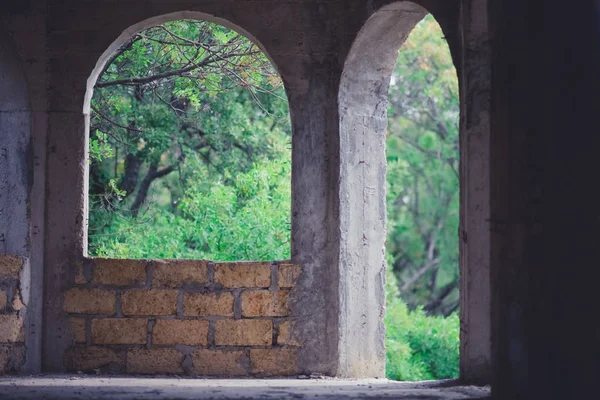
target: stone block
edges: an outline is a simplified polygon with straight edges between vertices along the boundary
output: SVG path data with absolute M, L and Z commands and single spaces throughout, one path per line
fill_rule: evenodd
M 70 348 L 65 352 L 63 360 L 64 365 L 67 370 L 72 372 L 77 371 L 89 371 L 101 368 L 113 364 L 122 365 L 121 357 L 113 349 L 105 347 L 95 347 L 75 346 Z
M 295 338 L 294 333 L 295 322 L 291 321 L 284 321 L 279 324 L 277 342 L 278 345 L 297 346 L 303 345 Z
M 260 375 L 283 376 L 297 375 L 301 372 L 298 367 L 298 351 L 294 349 L 252 349 L 250 352 L 251 373 Z
M 92 320 L 92 344 L 145 344 L 147 337 L 147 320 L 142 318 L 106 318 L 104 319 L 96 319 Z
M 177 291 L 173 290 L 167 290 L 153 289 L 151 290 L 131 290 L 125 291 L 122 295 L 122 310 L 124 315 L 176 315 Z
M 127 373 L 150 374 L 182 374 L 184 371 L 181 365 L 184 357 L 178 350 L 169 348 L 155 348 L 151 349 L 133 349 L 128 351 L 127 356 Z
M 202 260 L 180 260 L 166 261 L 161 260 L 157 261 L 153 261 L 153 272 L 152 287 L 165 286 L 173 288 L 193 284 L 203 285 L 207 283 L 208 277 L 208 261 Z
M 216 284 L 220 284 L 227 288 L 268 288 L 271 284 L 271 267 L 270 263 L 237 262 L 235 263 L 216 263 L 214 269 L 214 279 Z
M 94 267 L 93 282 L 106 285 L 126 286 L 135 285 L 144 285 L 146 280 L 146 266 L 147 262 L 143 260 L 115 259 L 109 259 L 99 258 L 94 260 Z
M 272 320 L 256 320 L 217 320 L 215 326 L 215 344 L 218 346 L 267 346 L 272 345 Z
M 292 264 L 279 264 L 279 286 L 283 288 L 290 288 L 295 286 L 302 273 L 302 267 L 298 265 Z
M 0 290 L 0 311 L 5 310 L 8 302 L 8 299 L 7 292 L 3 290 Z
M 67 291 L 64 296 L 63 310 L 69 313 L 98 314 L 115 315 L 116 294 L 114 291 L 101 289 L 92 289 L 74 288 Z
M 228 292 L 224 292 L 219 294 L 186 294 L 184 297 L 184 314 L 187 316 L 234 316 L 234 299 L 232 294 Z
M 24 341 L 23 322 L 23 318 L 17 315 L 11 315 L 0 315 L 0 343 L 11 343 L 22 342 Z
M 0 255 L 0 279 L 19 279 L 19 274 L 23 264 L 23 259 L 19 257 L 15 256 L 7 255 Z
M 262 291 L 246 291 L 242 293 L 242 315 L 246 317 L 259 317 L 286 316 L 289 314 L 288 301 L 288 297 L 289 291 L 285 290 L 274 292 L 264 290 Z
M 244 366 L 247 362 L 247 357 L 244 351 L 236 351 L 214 350 L 202 349 L 192 353 L 193 368 L 192 373 L 196 375 L 213 376 L 239 376 L 246 375 L 247 372 Z
M 16 289 L 14 292 L 13 300 L 11 305 L 13 310 L 18 311 L 25 307 L 25 306 L 22 300 L 21 294 L 19 289 Z
M 81 318 L 70 318 L 70 324 L 71 330 L 75 343 L 86 343 L 86 336 L 85 319 Z
M 177 344 L 193 346 L 206 346 L 208 342 L 208 336 L 209 322 L 202 320 L 173 320 L 157 319 L 153 329 L 152 338 L 152 344 Z

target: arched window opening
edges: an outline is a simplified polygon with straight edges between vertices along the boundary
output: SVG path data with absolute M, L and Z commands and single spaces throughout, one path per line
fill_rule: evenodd
M 388 267 L 387 282 L 387 376 L 393 379 L 418 380 L 457 378 L 459 369 L 459 267 L 458 227 L 459 223 L 459 98 L 457 74 L 441 28 L 431 15 L 427 15 L 413 30 L 401 48 L 392 74 L 388 95 L 388 125 L 386 141 L 387 175 L 387 230 L 386 253 Z
M 88 251 L 90 256 L 121 258 L 240 260 L 288 260 L 290 252 L 291 130 L 287 99 L 281 79 L 268 58 L 252 41 L 235 31 L 212 22 L 200 20 L 176 20 L 143 30 L 130 37 L 107 60 L 94 85 L 91 99 L 89 128 Z

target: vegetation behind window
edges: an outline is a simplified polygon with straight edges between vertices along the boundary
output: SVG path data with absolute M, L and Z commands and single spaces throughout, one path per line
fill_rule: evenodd
M 439 26 L 429 14 L 414 29 L 400 51 L 389 91 L 389 119 L 387 143 L 387 183 L 388 235 L 386 244 L 388 267 L 386 328 L 387 328 L 387 374 L 389 378 L 403 380 L 420 380 L 458 377 L 459 359 L 459 263 L 458 231 L 459 215 L 459 101 L 457 76 L 446 41 Z
M 229 260 L 289 259 L 290 223 L 290 154 L 291 132 L 287 100 L 280 77 L 262 52 L 249 40 L 236 32 L 210 22 L 183 20 L 157 26 L 139 33 L 121 47 L 108 62 L 95 87 L 91 106 L 89 216 L 89 255 L 125 258 L 179 258 Z

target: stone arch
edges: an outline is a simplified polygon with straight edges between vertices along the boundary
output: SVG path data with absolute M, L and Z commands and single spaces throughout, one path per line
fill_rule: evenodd
M 354 42 L 346 59 L 339 89 L 340 147 L 340 274 L 339 368 L 342 375 L 355 376 L 381 376 L 385 368 L 385 353 L 383 316 L 385 312 L 385 261 L 386 217 L 385 183 L 386 177 L 385 132 L 387 125 L 387 95 L 392 71 L 400 48 L 414 27 L 430 11 L 413 2 L 401 1 L 383 6 L 366 21 Z M 468 201 L 472 180 L 481 181 L 489 170 L 487 165 L 481 165 L 481 147 L 475 155 L 477 161 L 469 165 L 469 152 L 475 152 L 474 146 L 467 148 L 464 139 L 466 132 L 464 93 L 465 82 L 461 73 L 461 49 L 452 29 L 448 30 L 448 16 L 444 15 L 442 27 L 446 33 L 451 35 L 448 40 L 458 74 L 461 94 L 461 121 L 460 126 L 461 148 L 461 238 L 460 242 L 461 298 L 461 378 L 472 380 L 485 380 L 489 371 L 490 348 L 489 295 L 489 263 L 484 255 L 489 246 L 489 233 L 484 232 L 486 221 L 480 219 L 490 207 Z M 472 247 L 466 247 L 466 233 L 467 219 L 481 236 L 473 239 Z M 477 274 L 477 282 L 469 287 L 468 279 L 473 274 Z M 468 322 L 476 324 L 473 335 L 468 335 Z M 483 203 L 488 192 L 480 191 L 479 202 Z M 351 301 L 357 298 L 368 299 L 362 303 Z

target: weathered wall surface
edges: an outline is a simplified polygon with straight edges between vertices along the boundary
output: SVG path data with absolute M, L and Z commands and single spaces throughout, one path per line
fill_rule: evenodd
M 169 20 L 184 18 L 209 19 L 237 29 L 258 42 L 275 64 L 285 84 L 290 104 L 292 123 L 292 261 L 304 270 L 289 298 L 290 318 L 296 322 L 295 337 L 304 346 L 280 349 L 281 327 L 274 318 L 272 344 L 261 350 L 293 352 L 297 370 L 341 376 L 382 376 L 384 363 L 382 318 L 384 313 L 382 243 L 385 226 L 384 190 L 376 190 L 367 205 L 375 207 L 361 217 L 367 225 L 356 223 L 365 191 L 355 190 L 353 182 L 362 182 L 365 190 L 373 178 L 382 186 L 382 137 L 367 138 L 373 146 L 358 152 L 351 146 L 360 132 L 348 119 L 340 125 L 340 84 L 348 55 L 361 29 L 373 14 L 392 3 L 392 9 L 409 10 L 416 7 L 408 2 L 379 1 L 271 0 L 110 0 L 91 2 L 75 0 L 34 0 L 19 2 L 11 0 L 0 5 L 0 21 L 10 33 L 23 63 L 32 105 L 32 184 L 29 204 L 31 223 L 31 292 L 36 294 L 27 308 L 35 307 L 43 286 L 44 322 L 24 322 L 25 329 L 44 336 L 43 351 L 35 341 L 27 346 L 33 370 L 56 371 L 75 368 L 76 355 L 91 358 L 96 350 L 116 351 L 117 357 L 102 366 L 128 372 L 129 350 L 143 358 L 153 347 L 158 320 L 181 321 L 180 327 L 188 324 L 188 318 L 200 327 L 209 320 L 206 350 L 216 346 L 216 321 L 184 315 L 186 286 L 174 289 L 153 286 L 152 280 L 130 285 L 116 282 L 102 284 L 102 268 L 86 259 L 87 147 L 85 101 L 94 82 L 88 78 L 105 62 L 109 50 L 135 31 Z M 474 30 L 461 31 L 461 3 L 457 0 L 420 0 L 416 2 L 434 14 L 444 29 L 459 71 L 463 68 L 463 43 L 468 43 Z M 125 315 L 123 297 L 128 291 L 147 293 L 143 291 L 170 290 L 177 292 L 176 312 L 165 316 Z M 119 324 L 145 321 L 148 336 L 143 344 L 100 344 L 93 332 L 114 320 Z M 114 313 L 101 314 L 68 308 L 68 297 L 86 290 L 107 290 L 115 293 Z M 162 351 L 173 355 L 179 352 L 184 370 L 189 372 L 190 349 L 168 344 Z M 385 127 L 385 120 L 377 108 L 367 128 L 380 133 Z M 258 373 L 252 366 L 252 350 L 245 349 L 242 364 L 245 374 Z M 397 18 L 405 34 L 424 11 L 420 10 L 410 18 Z M 372 167 L 366 173 L 354 164 L 362 156 L 371 157 Z M 485 192 L 479 200 L 463 206 L 468 213 L 485 204 Z M 460 85 L 467 85 L 482 73 L 474 66 Z M 485 289 L 486 265 L 481 263 L 477 280 Z M 198 286 L 211 293 L 217 289 L 213 280 Z M 345 94 L 358 90 L 351 79 L 344 86 Z M 362 96 L 358 94 L 347 104 L 360 107 Z M 477 354 L 485 356 L 485 335 Z M 485 299 L 476 312 L 487 314 Z M 383 95 L 366 91 L 365 96 L 379 99 Z M 145 273 L 156 273 L 150 262 Z M 369 56 L 358 52 L 353 60 Z M 467 263 L 482 261 L 471 256 Z M 232 321 L 245 321 L 234 314 Z M 464 271 L 471 271 L 474 265 L 468 264 Z M 464 107 L 463 114 L 476 109 Z M 365 231 L 372 237 L 364 242 Z
M 17 256 L 21 263 L 18 275 L 0 278 L 8 296 L 8 308 L 2 307 L 4 311 L 18 313 L 19 323 L 24 322 L 24 343 L 27 350 L 19 362 L 13 360 L 8 369 L 15 371 L 17 364 L 23 372 L 34 372 L 39 369 L 41 350 L 42 275 L 43 263 L 44 196 L 45 188 L 44 176 L 46 147 L 45 135 L 46 91 L 44 43 L 45 39 L 45 18 L 43 1 L 36 5 L 23 3 L 13 4 L 2 2 L 0 6 L 0 255 Z M 19 303 L 12 303 L 18 291 Z M 4 323 L 9 324 L 13 317 L 6 317 Z
M 0 375 L 7 373 L 22 372 L 25 356 L 24 316 L 21 311 L 24 307 L 20 292 L 20 276 L 24 267 L 25 261 L 22 257 L 0 255 Z
M 217 376 L 246 376 L 297 375 L 305 371 L 300 367 L 298 356 L 301 343 L 295 334 L 300 327 L 294 318 L 289 299 L 302 272 L 300 266 L 287 263 L 214 263 L 206 261 L 162 260 L 147 261 L 140 260 L 90 259 L 82 264 L 75 279 L 75 285 L 64 293 L 63 309 L 69 316 L 71 345 L 64 354 L 64 368 L 69 371 L 124 373 L 137 374 L 179 374 Z

